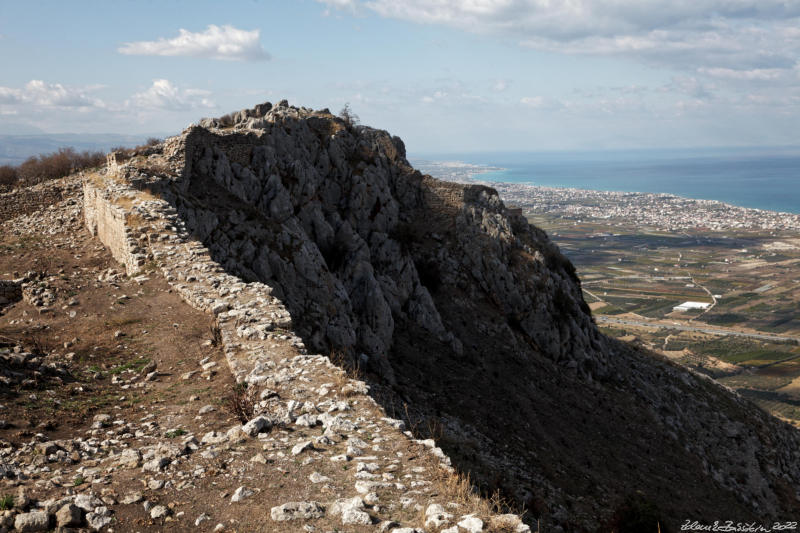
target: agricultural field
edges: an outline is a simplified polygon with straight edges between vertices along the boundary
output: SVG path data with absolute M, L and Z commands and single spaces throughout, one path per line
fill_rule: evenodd
M 551 214 L 528 213 L 529 220 L 544 229 L 574 263 L 581 279 L 585 298 L 602 329 L 608 334 L 634 342 L 661 353 L 675 361 L 710 375 L 775 415 L 800 426 L 800 234 L 759 230 L 704 231 L 700 230 L 671 233 L 652 228 L 604 220 L 564 218 Z M 675 310 L 683 302 L 697 302 L 699 309 Z

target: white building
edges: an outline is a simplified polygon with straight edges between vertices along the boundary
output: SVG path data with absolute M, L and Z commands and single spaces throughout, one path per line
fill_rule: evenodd
M 677 311 L 682 312 L 686 311 L 693 310 L 707 309 L 710 305 L 710 303 L 699 302 L 693 301 L 687 301 L 677 306 L 673 307 L 673 311 Z

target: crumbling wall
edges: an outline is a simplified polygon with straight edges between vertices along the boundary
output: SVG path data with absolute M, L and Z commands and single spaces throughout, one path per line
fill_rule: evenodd
M 102 243 L 108 247 L 114 259 L 125 265 L 128 275 L 133 275 L 139 272 L 146 261 L 146 255 L 137 242 L 137 232 L 128 224 L 126 211 L 121 207 L 113 203 L 107 193 L 98 187 L 90 180 L 86 180 L 83 185 L 84 197 L 84 217 L 87 228 L 93 236 L 97 236 Z
M 11 192 L 0 194 L 0 223 L 41 209 L 58 202 L 68 195 L 68 189 L 75 186 L 64 180 L 56 180 L 31 187 L 19 189 Z

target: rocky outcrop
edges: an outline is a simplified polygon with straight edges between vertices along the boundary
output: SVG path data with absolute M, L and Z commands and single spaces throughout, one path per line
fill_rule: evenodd
M 297 318 L 297 331 L 316 351 L 345 350 L 359 357 L 390 382 L 394 371 L 387 358 L 392 346 L 396 319 L 408 320 L 459 353 L 462 344 L 444 324 L 430 294 L 431 284 L 463 282 L 463 272 L 479 280 L 552 360 L 579 365 L 582 373 L 602 370 L 601 338 L 590 324 L 588 309 L 578 307 L 582 301 L 572 267 L 540 230 L 530 229 L 520 215 L 510 216 L 493 190 L 478 186 L 466 187 L 439 182 L 418 174 L 407 164 L 403 142 L 385 132 L 366 128 L 353 128 L 328 113 L 277 106 L 258 120 L 248 116 L 241 131 L 226 135 L 195 127 L 165 147 L 168 157 L 184 161 L 183 178 L 158 189 L 174 205 L 197 237 L 206 243 L 216 260 L 245 279 L 267 282 Z M 453 227 L 465 253 L 450 272 L 436 264 L 436 257 L 413 253 L 408 244 L 426 237 L 425 227 L 433 214 Z M 535 290 L 522 290 L 508 266 L 516 253 L 531 253 L 531 284 L 542 284 Z M 566 316 L 563 325 L 542 317 Z
M 643 498 L 645 508 L 660 508 L 665 531 L 686 519 L 781 519 L 800 511 L 799 433 L 719 385 L 598 333 L 583 299 L 575 270 L 542 231 L 529 225 L 519 212 L 507 209 L 493 189 L 440 182 L 415 171 L 406 160 L 402 141 L 386 132 L 353 125 L 327 112 L 291 107 L 283 101 L 275 107 L 265 104 L 223 119 L 209 119 L 166 141 L 159 152 L 116 169 L 123 183 L 167 200 L 180 222 L 206 248 L 182 245 L 184 266 L 207 251 L 215 263 L 196 270 L 207 279 L 231 275 L 240 278 L 253 312 L 235 313 L 210 294 L 194 297 L 223 320 L 230 316 L 239 339 L 266 339 L 283 329 L 300 344 L 324 354 L 342 353 L 342 359 L 369 371 L 373 396 L 390 416 L 402 416 L 420 434 L 432 435 L 461 469 L 470 471 L 487 491 L 497 491 L 529 509 L 528 519 L 541 519 L 549 531 L 603 530 L 632 507 L 630 498 Z M 228 356 L 237 377 L 255 382 L 270 380 L 269 367 L 236 367 L 240 359 Z M 169 239 L 146 237 L 143 253 L 162 259 L 172 254 Z M 284 324 L 262 318 L 258 305 L 276 305 L 289 311 Z

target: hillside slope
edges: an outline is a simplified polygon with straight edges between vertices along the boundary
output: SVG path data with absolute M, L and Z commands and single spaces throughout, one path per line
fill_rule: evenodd
M 284 101 L 276 106 L 264 104 L 223 119 L 207 119 L 122 168 L 129 182 L 167 200 L 224 270 L 247 281 L 263 281 L 291 312 L 294 331 L 308 347 L 322 354 L 338 353 L 348 366 L 361 368 L 373 384 L 371 393 L 390 415 L 405 418 L 418 435 L 434 437 L 460 470 L 468 471 L 488 493 L 496 491 L 529 510 L 527 520 L 547 525 L 545 531 L 602 531 L 633 506 L 659 509 L 664 531 L 689 520 L 778 520 L 800 515 L 800 437 L 796 431 L 715 383 L 599 334 L 583 300 L 574 268 L 542 231 L 529 225 L 519 212 L 506 208 L 492 188 L 445 183 L 418 173 L 407 162 L 402 141 L 380 130 L 350 124 L 328 112 L 292 107 Z

